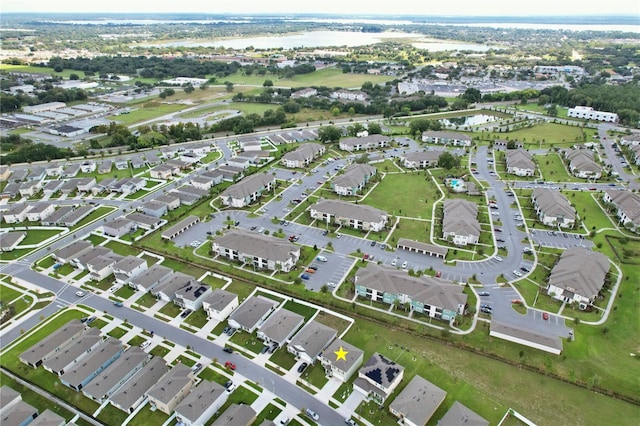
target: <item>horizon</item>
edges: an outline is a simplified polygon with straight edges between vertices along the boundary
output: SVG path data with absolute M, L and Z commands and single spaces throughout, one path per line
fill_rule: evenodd
M 205 15 L 214 14 L 218 15 L 235 14 L 247 15 L 322 14 L 345 16 L 408 16 L 419 17 L 426 16 L 449 17 L 523 17 L 566 16 L 636 16 L 640 18 L 640 2 L 633 0 L 609 0 L 604 7 L 606 12 L 602 11 L 602 5 L 595 3 L 586 3 L 581 0 L 566 0 L 562 2 L 551 0 L 539 0 L 532 4 L 523 2 L 505 2 L 501 0 L 486 0 L 480 4 L 474 0 L 451 0 L 445 3 L 426 4 L 421 0 L 404 0 L 392 4 L 384 3 L 367 5 L 365 14 L 359 4 L 353 4 L 339 0 L 325 0 L 320 4 L 305 4 L 292 0 L 274 0 L 267 2 L 260 0 L 246 0 L 240 4 L 228 3 L 221 5 L 212 5 L 206 0 L 183 0 L 178 7 L 175 3 L 162 3 L 153 5 L 154 10 L 150 10 L 149 5 L 132 3 L 127 0 L 112 0 L 106 4 L 101 2 L 78 2 L 74 0 L 59 0 L 55 2 L 38 0 L 3 0 L 0 6 L 0 13 L 77 14 L 103 13 L 118 14 L 184 14 L 197 13 Z

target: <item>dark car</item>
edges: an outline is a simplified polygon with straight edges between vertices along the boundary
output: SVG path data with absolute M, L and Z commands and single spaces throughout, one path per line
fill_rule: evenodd
M 263 348 L 262 348 L 260 353 L 262 354 L 266 353 L 269 349 L 269 346 L 263 346 Z
M 318 270 L 318 267 L 317 266 L 312 264 L 312 266 L 311 264 L 308 268 L 313 270 L 316 271 Z
M 307 363 L 303 363 L 298 367 L 297 372 L 300 373 L 301 373 L 307 368 L 308 364 Z
M 229 388 L 233 383 L 230 379 L 229 381 L 227 381 L 224 385 L 225 388 Z
M 225 334 L 229 334 L 228 333 L 231 327 L 230 326 L 226 326 L 223 330 L 224 335 Z
M 328 231 L 326 230 L 322 232 L 323 237 L 324 236 L 328 235 Z
M 182 317 L 180 318 L 186 318 L 190 313 L 191 315 L 192 311 L 191 309 L 188 309 L 181 313 L 183 314 L 179 315 Z
M 496 241 L 499 242 L 505 242 L 505 240 L 501 238 L 496 238 Z
M 308 280 L 310 279 L 310 275 L 306 274 L 308 273 L 303 273 L 300 277 L 304 280 Z
M 520 268 L 523 272 L 529 272 L 529 269 L 527 267 L 523 266 Z
M 490 294 L 489 292 L 483 291 L 482 292 L 478 292 L 478 295 L 481 296 L 489 296 Z
M 370 247 L 375 247 L 376 243 L 375 241 L 372 241 L 370 245 L 372 246 Z
M 233 353 L 233 349 L 230 347 L 227 346 L 223 348 L 223 351 L 227 353 Z

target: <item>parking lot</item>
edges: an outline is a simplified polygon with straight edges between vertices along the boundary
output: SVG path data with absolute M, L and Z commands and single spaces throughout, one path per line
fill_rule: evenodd
M 541 245 L 539 246 L 558 248 L 567 248 L 579 246 L 579 247 L 592 248 L 593 244 L 592 240 L 585 239 L 582 234 L 563 232 L 565 231 L 554 231 L 536 230 L 532 229 L 530 233 L 532 240 L 536 246 Z

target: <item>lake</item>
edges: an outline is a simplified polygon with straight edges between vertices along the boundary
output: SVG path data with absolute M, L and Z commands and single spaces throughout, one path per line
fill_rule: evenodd
M 150 47 L 221 47 L 241 50 L 251 46 L 256 49 L 268 49 L 281 48 L 285 49 L 339 46 L 349 47 L 370 45 L 394 39 L 415 39 L 413 45 L 418 48 L 431 51 L 460 50 L 468 50 L 481 52 L 500 47 L 469 43 L 426 39 L 419 34 L 399 32 L 366 33 L 360 32 L 338 31 L 312 31 L 279 36 L 266 36 L 203 41 L 180 41 L 156 44 L 143 44 L 137 46 Z

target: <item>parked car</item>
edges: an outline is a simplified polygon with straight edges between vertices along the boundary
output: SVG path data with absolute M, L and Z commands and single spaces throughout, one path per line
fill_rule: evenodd
M 397 263 L 397 259 L 393 259 L 391 263 L 391 266 L 395 267 Z
M 402 268 L 405 269 L 407 269 L 408 265 L 408 262 L 406 261 L 405 260 L 402 264 Z
M 489 292 L 483 291 L 481 292 L 479 292 L 478 295 L 481 296 L 489 296 L 490 294 Z
M 229 387 L 233 385 L 233 382 L 230 380 L 228 381 L 224 384 L 224 387 L 228 389 Z
M 82 297 L 86 294 L 85 293 L 81 291 L 77 291 L 75 294 L 77 295 L 75 296 Z
M 335 288 L 336 287 L 336 283 L 332 282 L 329 282 L 328 281 L 327 286 L 331 288 Z
M 548 320 L 549 318 L 549 316 L 547 312 L 543 312 L 542 316 L 543 320 Z
M 519 277 L 522 277 L 523 275 L 520 271 L 516 270 L 513 270 L 513 274 Z
M 181 318 L 185 318 L 192 313 L 192 310 L 190 309 L 185 310 L 181 315 L 180 314 Z
M 499 256 L 494 256 L 495 260 L 500 261 L 498 262 L 502 262 L 503 260 L 503 258 Z
M 231 383 L 226 389 L 227 392 L 229 393 L 233 392 L 236 388 L 237 386 L 233 383 Z
M 318 269 L 317 265 L 313 264 L 309 266 L 309 269 L 311 269 L 315 271 L 319 270 Z
M 145 349 L 146 347 L 150 346 L 151 342 L 152 341 L 147 340 L 143 342 L 140 346 L 141 349 Z
M 225 334 L 229 334 L 228 333 L 231 328 L 230 326 L 226 326 L 223 330 L 224 335 Z
M 305 414 L 312 419 L 317 422 L 319 419 L 319 415 L 312 410 L 310 409 L 306 409 Z
M 315 269 L 309 268 L 305 271 L 310 274 L 313 274 L 317 271 Z
M 316 260 L 322 262 L 327 262 L 327 258 L 324 256 L 318 256 L 317 255 Z
M 89 325 L 97 319 L 97 317 L 95 316 L 91 316 L 86 319 L 86 324 Z
M 263 348 L 262 348 L 260 353 L 263 354 L 267 352 L 269 348 L 269 346 L 263 346 Z
M 123 303 L 119 301 L 115 301 L 117 302 L 114 302 L 114 305 L 117 307 L 122 307 L 123 305 Z
M 286 425 L 288 424 L 290 420 L 289 417 L 285 416 L 280 420 L 280 425 Z
M 322 233 L 323 237 L 324 236 L 328 235 L 328 231 L 326 230 L 325 229 Z
M 225 368 L 232 369 L 230 370 L 234 370 L 236 369 L 236 365 L 233 363 L 229 361 L 226 361 L 225 364 Z
M 230 346 L 225 346 L 223 349 L 224 352 L 229 353 L 233 353 L 233 348 L 229 347 Z
M 371 247 L 375 247 L 376 246 L 376 242 L 374 241 L 372 241 L 370 245 Z
M 349 418 L 345 419 L 345 421 L 347 425 L 353 426 L 357 426 L 357 424 L 353 419 Z
M 513 304 L 522 304 L 522 301 L 519 299 L 512 299 L 511 302 Z
M 298 367 L 297 372 L 300 373 L 301 373 L 307 368 L 308 364 L 305 362 L 304 362 Z
M 302 273 L 304 274 L 301 274 L 300 278 L 304 280 L 308 280 L 310 279 L 310 275 L 306 273 Z
M 193 371 L 196 372 L 197 372 L 203 368 L 201 367 L 203 367 L 201 363 L 196 363 L 192 368 Z

